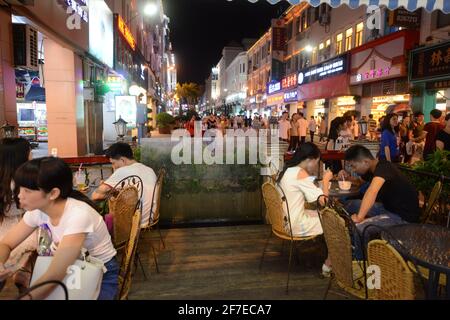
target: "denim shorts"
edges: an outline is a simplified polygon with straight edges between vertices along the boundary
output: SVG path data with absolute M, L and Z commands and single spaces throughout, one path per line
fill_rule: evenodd
M 115 256 L 105 264 L 107 271 L 103 276 L 100 293 L 98 299 L 99 300 L 114 300 L 116 297 L 118 289 L 118 279 L 120 267 Z

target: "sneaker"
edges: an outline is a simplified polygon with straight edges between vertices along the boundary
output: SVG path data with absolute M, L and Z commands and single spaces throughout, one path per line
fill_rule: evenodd
M 324 263 L 322 266 L 322 272 L 321 274 L 322 276 L 327 278 L 331 276 L 332 269 L 326 265 Z

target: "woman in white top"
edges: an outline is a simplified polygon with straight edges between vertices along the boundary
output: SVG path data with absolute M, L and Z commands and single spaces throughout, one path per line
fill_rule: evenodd
M 5 138 L 0 141 L 0 240 L 21 220 L 24 212 L 20 207 L 15 190 L 13 179 L 14 174 L 18 167 L 27 161 L 31 159 L 31 147 L 28 141 L 22 138 Z M 21 290 L 27 289 L 31 277 L 29 272 L 36 248 L 37 242 L 37 236 L 35 232 L 27 238 L 21 245 L 11 252 L 10 257 L 7 262 L 9 264 L 19 264 L 22 268 L 14 276 L 14 284 Z
M 285 195 L 289 209 L 292 232 L 294 236 L 310 236 L 319 235 L 323 233 L 320 220 L 317 211 L 305 209 L 305 202 L 316 202 L 321 195 L 328 195 L 328 186 L 333 176 L 332 172 L 328 170 L 324 173 L 323 182 L 323 190 L 314 185 L 315 173 L 317 172 L 321 153 L 317 146 L 311 142 L 307 142 L 298 148 L 292 159 L 286 165 L 278 179 L 279 185 Z M 328 259 L 325 263 L 324 269 L 330 265 Z M 287 208 L 284 204 L 284 212 L 287 217 Z
M 79 258 L 82 248 L 86 248 L 91 256 L 102 260 L 107 270 L 103 276 L 99 299 L 114 299 L 117 291 L 119 266 L 116 260 L 116 253 L 104 221 L 95 209 L 95 205 L 90 200 L 80 193 L 73 190 L 73 178 L 71 170 L 62 159 L 51 157 L 47 157 L 28 161 L 19 168 L 14 177 L 15 185 L 21 189 L 18 195 L 21 207 L 27 210 L 22 220 L 0 242 L 0 280 L 8 276 L 11 271 L 4 268 L 4 263 L 16 247 L 38 228 L 43 225 L 50 230 L 54 257 L 47 271 L 37 280 L 35 284 L 53 280 L 61 281 L 65 278 L 67 268 Z M 45 299 L 53 290 L 56 285 L 46 285 L 34 290 L 31 299 Z

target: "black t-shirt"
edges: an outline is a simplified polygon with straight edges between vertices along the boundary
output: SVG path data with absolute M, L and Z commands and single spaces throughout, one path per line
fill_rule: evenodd
M 439 131 L 437 135 L 436 140 L 442 141 L 444 144 L 444 150 L 449 151 L 450 151 L 450 134 L 442 130 L 443 131 Z
M 404 220 L 411 223 L 418 222 L 420 214 L 418 194 L 415 188 L 399 170 L 396 165 L 384 160 L 380 160 L 377 165 L 373 174 L 374 177 L 382 177 L 385 181 L 378 194 L 377 201 L 381 202 L 385 209 L 400 216 Z

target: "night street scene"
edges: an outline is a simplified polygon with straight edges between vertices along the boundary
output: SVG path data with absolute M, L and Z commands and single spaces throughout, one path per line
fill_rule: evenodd
M 351 304 L 377 300 L 450 301 L 450 0 L 0 0 L 0 308 L 7 310 L 11 300 L 129 300 L 144 301 L 142 312 L 162 312 L 170 318 L 191 319 L 230 317 L 278 317 L 304 310 L 333 312 L 333 307 L 356 311 Z M 402 310 L 414 312 L 411 304 Z M 386 309 L 373 306 L 376 313 Z

